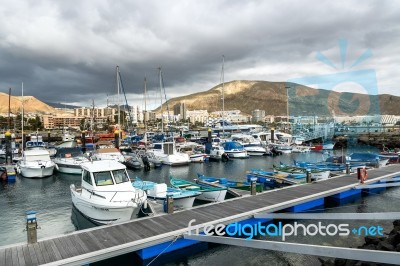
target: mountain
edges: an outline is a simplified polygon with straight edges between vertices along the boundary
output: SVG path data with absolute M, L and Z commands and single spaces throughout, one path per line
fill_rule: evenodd
M 266 115 L 286 115 L 288 110 L 290 115 L 303 116 L 317 115 L 322 116 L 347 116 L 384 114 L 400 115 L 400 97 L 389 95 L 371 95 L 343 92 L 342 93 L 334 91 L 319 89 L 315 89 L 294 83 L 278 82 L 238 80 L 224 83 L 224 94 L 225 110 L 232 110 L 237 109 L 246 114 L 251 114 L 253 110 L 257 109 L 266 111 Z M 167 101 L 170 110 L 172 110 L 174 105 L 181 103 L 185 103 L 187 109 L 192 110 L 207 109 L 209 112 L 222 110 L 222 83 L 208 91 L 196 93 L 181 97 L 173 98 Z M 288 105 L 287 96 L 289 94 L 289 107 Z M 166 110 L 165 103 L 162 110 Z M 159 107 L 154 111 L 159 112 Z
M 61 103 L 43 102 L 46 104 L 54 108 L 57 108 L 64 109 L 62 108 L 69 109 L 81 108 L 81 106 L 70 105 Z
M 56 111 L 54 108 L 44 103 L 32 96 L 25 96 L 23 97 L 24 103 L 24 112 L 27 113 L 31 112 L 36 113 L 55 113 Z M 10 105 L 11 113 L 17 114 L 17 113 L 21 112 L 22 104 L 22 96 L 11 96 Z M 9 99 L 9 95 L 5 93 L 0 93 L 0 113 L 8 113 Z

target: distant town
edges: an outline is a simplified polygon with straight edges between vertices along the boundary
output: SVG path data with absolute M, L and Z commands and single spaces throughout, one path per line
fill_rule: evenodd
M 289 132 L 301 128 L 302 130 L 311 131 L 320 124 L 333 123 L 337 125 L 339 131 L 345 131 L 347 126 L 356 126 L 369 127 L 384 126 L 388 127 L 400 125 L 400 116 L 390 115 L 325 117 L 327 116 L 279 116 L 266 114 L 264 110 L 254 109 L 251 115 L 245 114 L 238 110 L 232 110 L 208 112 L 207 110 L 188 110 L 184 103 L 173 105 L 172 110 L 164 110 L 161 117 L 161 112 L 149 111 L 142 110 L 139 106 L 132 106 L 128 108 L 120 107 L 120 118 L 121 128 L 138 129 L 138 130 L 146 128 L 153 131 L 160 131 L 167 126 L 180 128 L 185 130 L 203 128 L 215 128 L 218 124 L 222 126 L 223 122 L 231 124 L 255 124 L 280 130 Z M 81 131 L 88 130 L 106 131 L 113 125 L 118 124 L 118 106 L 100 108 L 98 107 L 82 107 L 70 109 L 66 108 L 56 108 L 57 112 L 53 113 L 30 112 L 24 114 L 24 126 L 26 130 L 46 130 L 65 129 Z M 21 129 L 21 113 L 9 115 L 8 114 L 0 114 L 0 123 L 3 131 L 8 129 L 18 131 Z

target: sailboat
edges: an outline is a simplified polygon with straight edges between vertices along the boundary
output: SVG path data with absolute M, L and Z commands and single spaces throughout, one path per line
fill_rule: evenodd
M 168 142 L 156 143 L 155 142 L 152 150 L 155 156 L 164 164 L 172 166 L 185 165 L 189 163 L 190 162 L 190 158 L 188 154 L 179 152 L 177 151 L 176 146 L 174 141 L 170 141 Z M 163 90 L 162 74 L 161 69 L 161 68 L 159 68 L 160 88 L 161 94 Z M 162 130 L 163 128 L 163 122 L 162 103 L 162 95 L 161 97 L 161 106 L 162 126 Z

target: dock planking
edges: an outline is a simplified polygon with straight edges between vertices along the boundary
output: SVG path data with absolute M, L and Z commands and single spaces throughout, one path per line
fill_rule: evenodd
M 351 174 L 328 179 L 324 181 L 303 185 L 297 185 L 280 189 L 267 191 L 253 196 L 248 196 L 227 200 L 223 202 L 198 206 L 188 210 L 179 211 L 172 214 L 148 217 L 114 225 L 102 226 L 42 240 L 34 244 L 23 244 L 0 248 L 0 265 L 24 265 L 28 266 L 45 264 L 54 265 L 82 264 L 94 262 L 168 241 L 170 241 L 186 232 L 189 221 L 196 218 L 196 222 L 192 225 L 219 223 L 228 223 L 251 218 L 253 214 L 260 212 L 275 212 L 308 201 L 333 195 L 350 189 L 359 183 L 355 174 Z M 390 176 L 400 176 L 400 165 L 392 165 L 387 167 L 372 170 L 368 172 L 369 177 L 366 183 L 373 183 L 380 179 Z

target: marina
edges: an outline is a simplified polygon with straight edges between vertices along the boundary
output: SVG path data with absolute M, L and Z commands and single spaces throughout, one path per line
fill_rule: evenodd
M 105 258 L 100 255 L 102 249 L 106 249 L 108 254 L 119 254 L 145 248 L 157 244 L 172 240 L 184 232 L 188 222 L 194 218 L 201 223 L 214 223 L 218 221 L 230 222 L 249 218 L 253 212 L 266 211 L 270 212 L 293 207 L 315 198 L 336 195 L 343 191 L 347 191 L 357 183 L 354 173 L 351 178 L 331 178 L 327 181 L 310 184 L 289 187 L 282 190 L 274 190 L 253 196 L 247 196 L 222 202 L 198 206 L 190 210 L 177 212 L 173 214 L 151 217 L 112 226 L 100 227 L 84 230 L 80 236 L 80 231 L 57 238 L 49 237 L 50 244 L 51 250 L 60 245 L 65 248 L 65 245 L 73 245 L 73 239 L 83 243 L 91 248 L 83 248 L 77 253 L 72 252 L 75 248 L 71 248 L 66 251 L 59 251 L 59 257 L 55 251 L 53 255 L 43 256 L 43 260 L 48 262 L 68 258 L 73 261 L 74 254 L 85 258 L 78 263 L 97 261 Z M 400 169 L 397 165 L 369 171 L 369 183 L 375 178 L 382 178 L 396 174 Z M 188 171 L 186 167 L 173 168 L 167 167 L 163 171 L 179 173 Z M 218 167 L 219 165 L 206 164 L 202 165 L 195 164 L 195 168 L 201 168 Z M 230 165 L 250 162 L 251 160 L 236 160 Z M 48 247 L 39 238 L 39 249 Z M 92 255 L 77 254 L 84 251 Z M 10 249 L 18 252 L 18 248 L 14 247 Z M 311 154 L 308 156 L 320 156 L 320 154 Z M 93 241 L 96 243 L 88 245 L 88 241 Z M 38 223 L 43 227 L 41 218 Z M 256 163 L 260 164 L 260 159 L 267 158 L 259 158 Z M 124 230 L 129 230 L 125 233 L 121 234 Z M 291 189 L 298 192 L 289 192 Z M 136 228 L 141 228 L 137 233 Z M 122 229 L 126 227 L 132 230 Z M 118 235 L 112 235 L 112 231 Z M 281 160 L 286 158 L 281 156 Z M 228 170 L 224 166 L 223 170 Z M 61 263 L 59 260 L 56 264 Z M 133 243 L 135 248 L 132 248 Z M 121 247 L 126 247 L 126 250 Z

